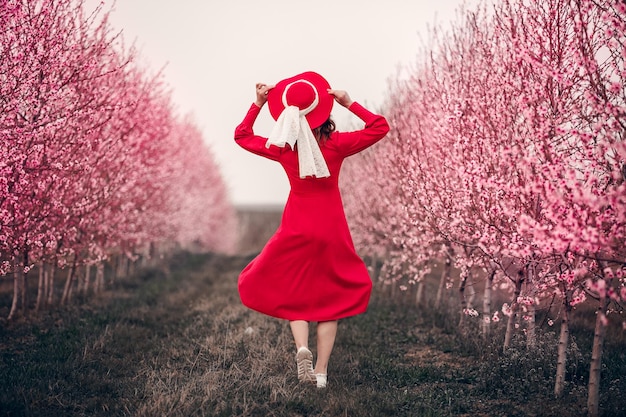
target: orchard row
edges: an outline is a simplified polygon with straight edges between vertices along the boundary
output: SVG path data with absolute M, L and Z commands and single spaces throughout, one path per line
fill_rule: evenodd
M 597 416 L 603 336 L 608 325 L 622 326 L 626 287 L 626 2 L 612 0 L 508 0 L 461 11 L 451 29 L 434 28 L 413 65 L 400 71 L 392 83 L 385 111 L 392 128 L 388 138 L 347 165 L 342 184 L 356 243 L 364 253 L 384 257 L 387 277 L 404 279 L 403 285 L 420 284 L 433 262 L 459 268 L 462 317 L 480 316 L 484 337 L 488 336 L 490 323 L 502 316 L 508 321 L 504 349 L 509 346 L 516 327 L 523 327 L 531 347 L 535 337 L 535 309 L 558 299 L 561 328 L 555 394 L 563 394 L 570 312 L 579 302 L 594 302 L 598 312 L 590 371 L 588 411 Z M 480 278 L 484 283 L 482 312 L 467 306 L 463 291 L 468 283 Z M 503 286 L 508 288 L 512 300 L 501 308 L 492 308 L 492 291 Z M 439 303 L 441 292 L 432 298 Z
M 115 254 L 133 258 L 150 243 L 165 242 L 200 245 L 207 249 L 227 251 L 232 247 L 234 215 L 221 174 L 210 150 L 203 142 L 201 133 L 191 118 L 178 116 L 160 74 L 151 74 L 137 63 L 137 55 L 108 24 L 109 13 L 100 8 L 90 13 L 82 1 L 70 0 L 0 1 L 0 276 L 14 278 L 15 288 L 11 317 L 26 297 L 28 271 L 34 266 L 71 269 L 67 279 L 71 289 L 73 271 L 80 265 L 97 265 Z M 38 299 L 51 300 L 51 294 L 39 294 Z M 49 286 L 40 284 L 40 292 Z

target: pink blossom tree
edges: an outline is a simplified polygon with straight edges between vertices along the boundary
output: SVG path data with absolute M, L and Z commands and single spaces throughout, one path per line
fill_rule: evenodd
M 448 33 L 434 29 L 429 47 L 422 51 L 415 69 L 393 89 L 387 114 L 392 124 L 392 146 L 372 158 L 395 187 L 378 187 L 378 201 L 403 204 L 411 220 L 386 221 L 391 227 L 380 244 L 393 248 L 395 236 L 405 235 L 425 244 L 415 250 L 425 252 L 439 241 L 454 246 L 455 264 L 462 270 L 460 290 L 468 274 L 477 269 L 486 270 L 485 306 L 490 305 L 488 297 L 492 279 L 506 279 L 514 296 L 502 311 L 509 316 L 503 347 L 508 347 L 520 314 L 525 320 L 528 346 L 534 344 L 534 310 L 541 300 L 559 296 L 564 304 L 555 392 L 561 395 L 568 330 L 568 311 L 591 295 L 599 300 L 589 392 L 589 411 L 597 415 L 597 392 L 603 333 L 609 301 L 623 302 L 625 225 L 624 118 L 624 53 L 624 3 L 608 1 L 543 0 L 538 2 L 506 1 L 496 4 L 491 13 L 481 7 L 471 12 L 464 11 Z M 347 190 L 358 190 L 361 178 L 345 179 Z M 484 306 L 483 320 L 487 324 L 490 312 Z M 400 192 L 402 196 L 387 197 L 389 191 Z M 390 206 L 376 212 L 396 212 Z
M 40 280 L 37 307 L 53 300 L 56 268 L 68 270 L 61 303 L 69 302 L 80 265 L 98 264 L 98 283 L 102 283 L 102 262 L 116 254 L 133 258 L 137 249 L 151 242 L 166 241 L 171 242 L 188 237 L 189 224 L 196 221 L 204 249 L 228 250 L 228 239 L 211 239 L 211 233 L 232 236 L 233 214 L 218 167 L 190 122 L 181 123 L 175 115 L 169 94 L 159 75 L 150 76 L 134 63 L 134 52 L 125 48 L 120 37 L 112 33 L 108 23 L 108 15 L 99 8 L 87 15 L 82 1 L 66 0 L 57 1 L 34 0 L 22 2 L 3 2 L 0 11 L 0 78 L 0 187 L 0 275 L 14 274 L 14 297 L 9 317 L 14 317 L 21 299 L 22 310 L 28 311 L 26 276 L 34 263 L 40 265 Z M 181 194 L 180 187 L 184 182 L 189 192 L 195 185 L 199 187 L 194 199 Z

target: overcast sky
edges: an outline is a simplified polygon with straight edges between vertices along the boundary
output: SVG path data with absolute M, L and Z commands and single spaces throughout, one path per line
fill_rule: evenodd
M 163 68 L 165 81 L 172 87 L 174 103 L 182 114 L 191 113 L 216 157 L 235 204 L 284 204 L 289 190 L 287 178 L 279 164 L 248 153 L 236 145 L 233 139 L 234 128 L 239 124 L 255 97 L 254 86 L 256 82 L 274 83 L 298 73 L 311 70 L 323 74 L 333 88 L 347 90 L 353 99 L 376 111 L 384 102 L 388 79 L 395 74 L 399 66 L 409 65 L 414 61 L 418 47 L 426 36 L 427 28 L 437 22 L 445 24 L 452 19 L 463 0 L 307 0 L 116 0 L 110 23 L 122 32 L 127 43 L 134 42 L 139 49 L 144 64 L 154 71 Z M 340 128 L 346 128 L 359 120 L 336 104 L 332 113 Z M 267 136 L 274 123 L 265 107 L 255 125 L 255 133 Z M 111 8 L 113 1 L 104 0 L 105 8 Z M 87 4 L 98 4 L 98 0 L 89 0 Z

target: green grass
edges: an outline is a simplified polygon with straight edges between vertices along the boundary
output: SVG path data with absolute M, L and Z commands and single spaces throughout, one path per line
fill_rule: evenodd
M 86 303 L 41 315 L 36 321 L 13 323 L 0 328 L 0 416 L 433 416 L 577 416 L 585 413 L 589 332 L 574 328 L 566 396 L 558 400 L 553 398 L 556 338 L 553 329 L 541 331 L 536 352 L 526 352 L 523 340 L 516 340 L 506 356 L 500 352 L 502 329 L 494 329 L 493 341 L 486 343 L 472 332 L 464 336 L 455 331 L 456 316 L 411 306 L 375 291 L 368 313 L 341 321 L 329 371 L 329 388 L 323 391 L 297 382 L 294 356 L 295 350 L 287 323 L 251 311 L 240 305 L 236 289 L 237 275 L 250 258 L 183 254 L 174 257 L 166 271 L 147 269 L 135 277 L 118 281 L 106 295 Z M 626 415 L 622 393 L 626 391 L 626 362 L 623 351 L 623 336 L 616 335 L 606 341 L 601 406 L 603 416 Z

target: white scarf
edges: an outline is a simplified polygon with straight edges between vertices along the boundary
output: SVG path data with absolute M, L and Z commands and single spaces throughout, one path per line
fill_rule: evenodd
M 294 145 L 298 142 L 298 150 L 299 172 L 300 178 L 304 178 L 307 176 L 314 176 L 317 178 L 329 177 L 330 175 L 328 168 L 315 137 L 305 116 L 316 107 L 319 101 L 318 93 L 313 84 L 305 80 L 297 80 L 287 85 L 284 90 L 282 97 L 282 102 L 285 107 L 278 119 L 265 145 L 268 149 L 270 145 L 275 145 L 283 148 L 287 143 L 294 149 Z M 315 92 L 315 99 L 311 105 L 301 111 L 297 106 L 288 106 L 286 98 L 286 94 L 289 88 L 297 82 L 304 82 L 310 85 Z

